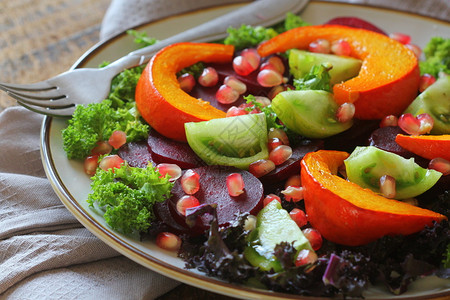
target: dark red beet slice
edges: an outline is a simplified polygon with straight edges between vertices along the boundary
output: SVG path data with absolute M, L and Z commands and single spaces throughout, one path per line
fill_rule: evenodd
M 203 87 L 198 84 L 197 83 L 193 90 L 189 94 L 194 97 L 203 99 L 204 101 L 208 101 L 213 106 L 223 111 L 227 111 L 231 106 L 238 106 L 243 103 L 245 103 L 244 96 L 251 94 L 255 96 L 267 96 L 271 88 L 267 88 L 263 87 L 257 83 L 258 69 L 247 76 L 242 76 L 235 73 L 233 69 L 232 64 L 209 64 L 208 66 L 215 68 L 218 73 L 219 77 L 219 81 L 217 85 L 212 87 Z M 241 81 L 247 85 L 247 92 L 241 95 L 237 101 L 231 104 L 222 104 L 216 101 L 215 95 L 217 90 L 223 83 L 225 77 L 234 76 Z M 287 63 L 285 61 L 286 69 L 288 71 Z M 268 59 L 269 58 L 264 58 L 262 62 Z
M 412 157 L 414 158 L 416 163 L 423 167 L 427 167 L 429 161 L 423 158 L 422 158 L 403 148 L 395 142 L 396 134 L 406 134 L 400 127 L 396 126 L 380 127 L 374 131 L 369 138 L 369 145 L 374 146 L 380 149 L 387 151 L 392 152 L 401 156 L 408 159 Z
M 193 169 L 200 175 L 200 190 L 193 195 L 199 200 L 200 204 L 217 204 L 217 214 L 219 225 L 224 226 L 235 220 L 237 214 L 247 212 L 255 215 L 262 207 L 262 201 L 264 193 L 262 183 L 250 173 L 246 171 L 232 167 L 218 166 L 206 166 Z M 175 220 L 182 226 L 187 226 L 185 222 L 185 217 L 178 213 L 176 209 L 177 200 L 186 194 L 182 189 L 180 179 L 174 185 L 172 192 L 173 196 L 168 200 L 170 209 Z M 239 173 L 242 175 L 245 185 L 244 193 L 237 197 L 233 197 L 228 194 L 228 190 L 226 184 L 226 177 L 232 173 Z M 194 234 L 203 227 L 199 225 L 193 231 Z
M 373 131 L 379 128 L 379 120 L 367 120 L 369 121 L 355 119 L 354 124 L 351 128 L 341 133 L 328 138 L 324 139 L 325 149 L 352 152 L 356 146 L 366 146 L 369 138 Z
M 337 17 L 328 21 L 326 24 L 344 25 L 347 26 L 356 28 L 360 28 L 369 30 L 386 35 L 388 35 L 384 31 L 373 24 L 369 22 L 359 18 L 355 17 Z
M 152 154 L 153 160 L 156 164 L 163 163 L 172 163 L 177 164 L 180 168 L 185 169 L 193 168 L 204 165 L 204 163 L 195 153 L 189 146 L 187 143 L 180 142 L 169 139 L 163 136 L 154 130 L 150 130 L 148 140 L 148 145 L 150 148 Z
M 300 144 L 293 148 L 293 152 L 291 158 L 287 161 L 280 165 L 276 167 L 276 169 L 266 175 L 263 176 L 259 179 L 265 184 L 272 184 L 286 179 L 293 175 L 297 175 L 300 174 L 300 162 L 303 157 L 309 152 L 313 152 L 323 148 L 323 140 L 305 140 Z
M 159 202 L 154 204 L 153 209 L 155 214 L 158 219 L 168 226 L 171 232 L 177 234 L 187 234 L 191 231 L 190 230 L 186 225 L 183 226 L 178 223 L 175 219 L 169 207 L 170 203 L 169 201 L 165 201 L 163 202 Z
M 146 142 L 142 141 L 143 142 L 131 142 L 126 144 L 119 148 L 118 153 L 119 156 L 126 161 L 129 165 L 133 167 L 146 168 L 149 162 L 154 164 L 150 150 Z

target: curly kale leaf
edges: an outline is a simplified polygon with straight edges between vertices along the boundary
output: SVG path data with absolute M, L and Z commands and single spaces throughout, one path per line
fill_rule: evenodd
M 255 46 L 262 42 L 271 38 L 278 34 L 274 29 L 261 26 L 240 25 L 242 26 L 238 28 L 231 27 L 227 29 L 228 35 L 224 40 L 224 44 L 230 45 L 234 45 L 236 49 L 242 49 Z
M 146 32 L 141 32 L 131 29 L 127 31 L 127 35 L 128 34 L 134 37 L 134 43 L 136 43 L 141 48 L 155 44 L 158 40 L 154 38 L 148 36 Z
M 111 101 L 106 100 L 99 103 L 88 104 L 88 106 L 78 105 L 72 117 L 68 122 L 68 126 L 62 132 L 63 146 L 68 158 L 81 160 L 86 158 L 99 141 L 107 141 L 114 130 L 120 130 L 126 133 L 128 142 L 143 139 L 148 135 L 149 126 L 141 120 L 139 115 L 133 104 L 130 109 L 126 106 L 118 109 L 113 109 Z
M 323 63 L 324 64 L 315 65 L 311 68 L 310 72 L 302 78 L 298 79 L 294 79 L 294 87 L 298 90 L 323 90 L 331 93 L 330 77 L 329 72 L 332 68 L 331 64 Z
M 307 26 L 311 25 L 310 23 L 306 22 L 299 16 L 291 12 L 287 12 L 284 22 L 274 26 L 274 29 L 279 33 L 280 33 L 299 27 Z
M 126 69 L 114 77 L 111 83 L 111 88 L 110 93 L 107 98 L 112 103 L 112 107 L 116 109 L 118 108 L 131 107 L 135 100 L 135 89 L 138 81 L 142 73 L 145 66 L 139 66 L 130 69 Z
M 92 191 L 89 195 L 87 201 L 91 207 L 95 206 L 104 211 L 104 219 L 112 228 L 126 234 L 145 232 L 149 228 L 151 223 L 155 218 L 153 211 L 153 206 L 156 202 L 160 202 L 164 201 L 170 197 L 170 192 L 173 185 L 168 179 L 168 177 L 161 177 L 160 173 L 154 168 L 150 166 L 146 168 L 134 168 L 125 164 L 118 168 L 106 170 L 98 169 L 95 175 L 93 176 L 91 185 Z
M 433 37 L 428 43 L 423 50 L 425 56 L 425 60 L 419 62 L 420 69 L 422 74 L 427 73 L 437 77 L 439 72 L 443 72 L 450 75 L 450 38 L 437 37 Z

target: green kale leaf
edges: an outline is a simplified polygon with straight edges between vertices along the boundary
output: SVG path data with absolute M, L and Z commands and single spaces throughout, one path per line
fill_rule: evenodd
M 330 78 L 329 71 L 332 67 L 331 64 L 325 63 L 319 65 L 315 65 L 311 68 L 310 72 L 303 77 L 304 78 L 294 79 L 294 87 L 298 90 L 323 90 L 329 92 L 331 92 Z
M 227 29 L 228 35 L 224 40 L 224 44 L 229 45 L 234 45 L 236 49 L 242 49 L 255 46 L 262 42 L 271 38 L 279 34 L 272 28 L 268 28 L 261 26 L 240 25 L 242 26 L 238 28 L 231 27 Z
M 149 126 L 141 120 L 139 115 L 133 103 L 118 109 L 113 109 L 111 100 L 105 100 L 100 103 L 87 104 L 88 106 L 78 105 L 72 117 L 68 122 L 68 126 L 62 131 L 63 147 L 69 159 L 83 160 L 90 155 L 91 151 L 99 141 L 107 141 L 112 133 L 116 130 L 124 131 L 127 135 L 127 142 L 140 140 L 146 138 L 148 134 Z
M 146 168 L 134 168 L 125 164 L 120 168 L 110 169 L 105 171 L 99 168 L 93 177 L 91 185 L 92 191 L 89 195 L 87 201 L 91 207 L 95 206 L 101 209 L 104 213 L 104 218 L 108 225 L 112 228 L 126 234 L 132 234 L 146 231 L 150 226 L 151 222 L 155 217 L 153 210 L 153 205 L 157 202 L 162 202 L 169 198 L 171 189 L 173 185 L 169 180 L 169 176 L 161 177 L 160 173 L 150 165 Z
M 420 69 L 422 74 L 427 73 L 437 77 L 439 72 L 443 72 L 450 75 L 450 38 L 434 37 L 431 39 L 423 50 L 425 56 L 425 60 L 419 62 Z
M 136 43 L 141 48 L 155 44 L 158 40 L 154 38 L 148 37 L 147 33 L 145 32 L 141 32 L 131 29 L 127 31 L 127 35 L 128 34 L 134 37 L 134 43 Z

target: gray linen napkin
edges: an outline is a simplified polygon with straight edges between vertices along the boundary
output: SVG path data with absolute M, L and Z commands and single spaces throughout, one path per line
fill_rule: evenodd
M 43 171 L 39 147 L 39 132 L 43 117 L 20 107 L 11 107 L 0 114 L 0 219 L 0 298 L 5 299 L 96 299 L 153 299 L 167 292 L 180 283 L 149 270 L 122 256 L 93 235 L 78 222 L 64 206 L 53 191 Z

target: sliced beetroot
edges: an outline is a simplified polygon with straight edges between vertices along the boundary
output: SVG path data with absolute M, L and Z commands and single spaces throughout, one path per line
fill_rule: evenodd
M 248 212 L 255 215 L 262 207 L 263 191 L 263 186 L 261 182 L 249 172 L 232 167 L 218 166 L 205 166 L 193 169 L 193 170 L 200 175 L 200 188 L 198 192 L 194 194 L 201 204 L 216 204 L 218 221 L 220 226 L 226 226 L 235 219 L 237 214 Z M 180 225 L 187 227 L 185 217 L 178 213 L 176 209 L 176 204 L 179 198 L 186 195 L 181 186 L 181 182 L 179 179 L 174 185 L 172 192 L 172 197 L 167 201 L 173 217 Z M 226 185 L 226 177 L 232 173 L 239 173 L 243 178 L 245 185 L 244 193 L 236 197 L 230 196 Z M 193 234 L 200 232 L 206 228 L 200 223 L 192 231 Z
M 406 134 L 400 127 L 396 126 L 388 126 L 379 128 L 374 131 L 369 138 L 369 145 L 374 146 L 380 149 L 394 153 L 408 159 L 412 157 L 416 160 L 414 161 L 421 166 L 426 168 L 428 164 L 428 160 L 422 158 L 403 148 L 395 142 L 396 134 Z
M 292 156 L 287 161 L 280 165 L 276 166 L 275 170 L 261 177 L 260 180 L 265 184 L 269 184 L 271 185 L 286 179 L 294 175 L 300 174 L 300 161 L 307 153 L 316 151 L 323 148 L 323 140 L 306 140 L 301 143 L 293 148 Z
M 356 146 L 366 146 L 369 138 L 373 131 L 379 128 L 379 120 L 359 120 L 355 119 L 354 124 L 351 128 L 339 134 L 332 136 L 328 138 L 324 139 L 324 145 L 325 149 L 332 150 L 337 150 L 341 151 L 352 152 Z
M 357 28 L 365 29 L 373 31 L 381 34 L 388 35 L 384 31 L 373 24 L 369 22 L 359 18 L 355 17 L 337 17 L 328 21 L 326 24 L 330 24 L 341 25 Z
M 158 220 L 159 220 L 169 227 L 170 231 L 171 232 L 177 234 L 187 234 L 191 231 L 189 227 L 180 225 L 174 217 L 169 207 L 170 203 L 169 201 L 166 201 L 162 202 L 157 202 L 153 207 L 154 212 Z M 199 229 L 198 231 L 200 233 L 201 233 Z
M 185 169 L 193 168 L 204 165 L 204 163 L 195 153 L 189 146 L 187 143 L 180 142 L 172 140 L 163 136 L 154 130 L 150 130 L 148 140 L 147 142 L 152 154 L 153 160 L 156 164 L 163 163 L 170 163 L 177 164 L 180 168 Z
M 227 111 L 231 106 L 238 106 L 241 104 L 246 102 L 244 97 L 250 94 L 256 96 L 263 96 L 267 97 L 271 88 L 263 87 L 257 83 L 258 70 L 251 73 L 247 76 L 242 76 L 235 73 L 231 64 L 208 64 L 208 66 L 215 68 L 219 76 L 219 80 L 217 85 L 212 87 L 202 87 L 201 85 L 197 84 L 189 94 L 196 98 L 200 98 L 205 101 L 207 101 L 213 106 L 223 111 Z M 242 82 L 247 86 L 247 91 L 242 95 L 240 95 L 239 99 L 235 102 L 231 104 L 222 104 L 217 102 L 215 94 L 222 83 L 223 85 L 224 79 L 226 76 L 233 76 Z M 264 58 L 263 62 L 269 58 Z M 286 71 L 288 69 L 287 64 L 286 66 Z M 284 60 L 286 64 L 288 63 Z
M 130 166 L 135 167 L 143 168 L 147 167 L 149 161 L 153 166 L 155 165 L 149 148 L 145 140 L 140 142 L 131 142 L 126 144 L 119 148 L 118 155 L 130 165 Z

